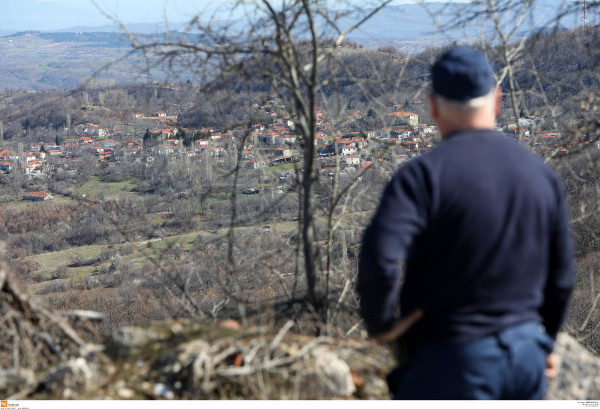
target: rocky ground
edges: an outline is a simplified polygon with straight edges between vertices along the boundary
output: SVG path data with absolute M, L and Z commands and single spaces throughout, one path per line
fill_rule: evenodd
M 565 333 L 561 333 L 558 337 L 555 350 L 561 358 L 561 369 L 558 378 L 551 382 L 545 399 L 558 400 L 600 400 L 600 357 L 591 353 L 579 344 L 576 339 Z
M 364 341 L 335 339 L 326 337 L 312 337 L 290 333 L 292 321 L 275 333 L 262 328 L 243 329 L 233 320 L 210 325 L 178 320 L 166 323 L 155 324 L 144 328 L 130 327 L 118 329 L 103 346 L 91 345 L 81 348 L 81 356 L 73 357 L 51 368 L 41 378 L 3 371 L 4 379 L 0 378 L 0 391 L 4 397 L 7 392 L 20 399 L 323 399 L 341 398 L 364 399 L 389 399 L 383 376 L 391 363 L 387 350 Z
M 74 312 L 68 318 L 36 304 L 16 289 L 0 262 L 0 316 L 4 317 L 0 336 L 0 396 L 10 399 L 285 399 L 390 399 L 384 377 L 393 364 L 389 349 L 363 340 L 317 337 L 293 333 L 293 320 L 279 328 L 243 327 L 235 321 L 208 323 L 180 320 L 153 324 L 145 327 L 125 327 L 116 331 L 102 344 L 91 344 L 80 337 L 84 328 L 93 329 L 89 321 L 97 318 L 92 314 Z M 600 400 L 600 359 L 587 351 L 573 338 L 566 334 L 560 334 L 555 349 L 562 358 L 562 369 L 559 376 L 549 387 L 547 400 Z

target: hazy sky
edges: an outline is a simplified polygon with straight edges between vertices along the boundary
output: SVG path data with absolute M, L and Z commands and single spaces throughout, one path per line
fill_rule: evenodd
M 212 16 L 216 7 L 224 12 L 219 15 L 223 18 L 229 17 L 235 0 L 95 0 L 95 4 L 92 0 L 0 0 L 0 31 L 21 30 L 54 30 L 80 26 L 98 26 L 112 23 L 110 19 L 103 15 L 99 9 L 125 23 L 155 23 L 165 21 L 165 14 L 169 22 L 185 22 L 199 12 Z M 347 5 L 349 1 L 364 6 L 377 0 L 345 0 Z M 410 0 L 395 0 L 394 4 L 404 4 L 414 2 Z M 238 16 L 244 14 L 244 10 L 238 8 L 232 11 Z M 330 1 L 336 4 L 336 0 Z
M 32 0 L 0 0 L 0 29 L 7 30 L 22 29 L 35 30 L 48 30 L 66 28 L 75 26 L 90 25 L 97 26 L 111 23 L 110 19 L 103 15 L 104 12 L 126 23 L 148 23 L 164 21 L 165 11 L 169 20 L 178 21 L 188 20 L 192 15 L 207 8 L 207 6 L 218 3 L 225 4 L 226 0 L 166 0 L 94 0 Z

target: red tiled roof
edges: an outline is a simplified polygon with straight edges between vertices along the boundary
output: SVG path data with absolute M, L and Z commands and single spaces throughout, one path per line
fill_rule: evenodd
M 386 115 L 395 116 L 416 116 L 417 114 L 410 112 L 405 112 L 399 111 L 401 112 L 394 112 L 386 114 Z
M 50 195 L 50 193 L 46 191 L 39 191 L 35 192 L 32 192 L 25 195 L 25 196 L 30 197 L 35 197 L 44 198 Z

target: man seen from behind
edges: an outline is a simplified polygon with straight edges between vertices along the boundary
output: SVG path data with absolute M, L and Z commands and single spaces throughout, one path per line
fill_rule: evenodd
M 569 297 L 574 284 L 574 267 L 566 201 L 560 181 L 544 161 L 509 137 L 494 130 L 500 107 L 501 94 L 485 56 L 474 48 L 458 47 L 445 52 L 432 67 L 431 112 L 443 140 L 435 148 L 403 166 L 387 186 L 378 209 L 364 236 L 360 258 L 358 288 L 361 299 L 361 312 L 371 337 L 381 342 L 395 341 L 402 360 L 387 378 L 395 399 L 543 399 L 547 380 L 558 373 L 558 357 L 552 352 L 554 341 L 565 317 Z M 400 320 L 394 314 L 397 300 L 400 305 Z M 405 263 L 402 277 L 399 262 Z

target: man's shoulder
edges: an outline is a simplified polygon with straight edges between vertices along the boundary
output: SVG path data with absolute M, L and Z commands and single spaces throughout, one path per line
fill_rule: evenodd
M 543 159 L 536 154 L 525 147 L 512 137 L 493 129 L 472 129 L 468 130 L 463 130 L 452 133 L 433 149 L 429 153 L 437 160 L 446 155 L 458 156 L 464 158 L 472 157 L 473 154 L 496 156 L 505 154 L 516 155 L 523 157 L 540 164 L 544 164 Z
M 437 147 L 442 148 L 446 146 L 463 145 L 471 145 L 475 147 L 482 144 L 497 144 L 509 146 L 516 148 L 522 148 L 516 141 L 515 139 L 501 132 L 494 129 L 466 129 L 462 130 L 456 131 L 447 136 Z
M 513 138 L 498 131 L 491 129 L 487 130 L 462 130 L 451 134 L 428 152 L 408 162 L 398 173 L 403 174 L 429 174 L 441 177 L 463 171 L 467 172 L 474 170 L 474 176 L 478 175 L 477 171 L 498 172 L 508 175 L 521 174 L 530 172 L 533 178 L 544 177 L 552 179 L 554 183 L 558 182 L 558 177 L 553 169 L 538 155 L 520 144 Z

